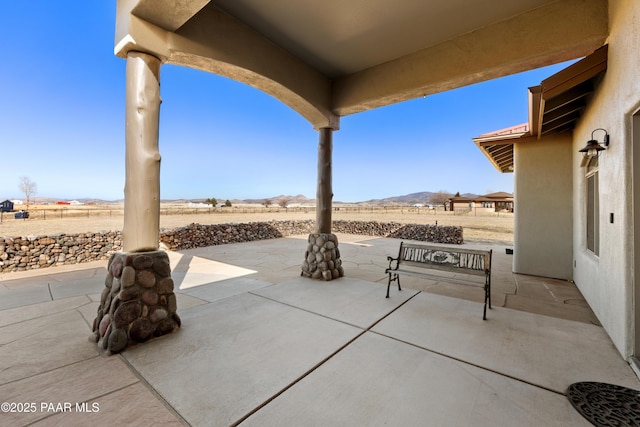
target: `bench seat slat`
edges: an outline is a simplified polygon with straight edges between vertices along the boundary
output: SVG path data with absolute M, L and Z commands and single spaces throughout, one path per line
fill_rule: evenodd
M 437 281 L 441 281 L 467 285 L 480 287 L 484 287 L 486 284 L 478 282 L 473 282 L 454 277 L 442 276 L 438 275 L 419 272 L 411 270 L 406 270 L 400 269 L 398 270 L 393 270 L 394 273 L 406 274 L 409 275 L 426 279 Z
M 402 242 L 403 248 L 408 248 L 427 249 L 437 251 L 455 252 L 464 253 L 479 254 L 486 255 L 489 251 L 485 250 L 475 249 L 459 248 L 443 246 L 425 245 L 418 244 L 414 244 Z
M 421 268 L 425 268 L 443 271 L 454 272 L 473 275 L 483 276 L 487 275 L 484 269 L 480 270 L 476 270 L 459 267 L 441 266 L 437 264 L 433 263 L 416 262 L 404 260 L 399 264 L 403 265 L 412 266 Z

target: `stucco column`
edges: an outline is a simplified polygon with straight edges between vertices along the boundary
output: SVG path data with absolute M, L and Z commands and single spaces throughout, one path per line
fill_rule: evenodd
M 333 196 L 332 187 L 332 141 L 333 129 L 329 128 L 320 128 L 319 132 L 318 157 L 318 178 L 316 200 L 316 227 L 318 233 L 331 233 L 332 225 L 332 200 Z
M 112 254 L 107 266 L 108 271 L 93 327 L 92 337 L 101 349 L 111 354 L 124 351 L 131 342 L 141 343 L 155 337 L 170 333 L 180 327 L 181 321 L 176 311 L 177 305 L 169 258 L 166 252 L 159 250 L 160 176 L 160 155 L 158 149 L 160 94 L 159 87 L 159 73 L 161 61 L 152 55 L 139 52 L 129 52 L 127 56 L 126 75 L 126 169 L 123 244 L 123 251 Z
M 307 248 L 303 262 L 301 276 L 315 279 L 332 280 L 342 277 L 344 272 L 341 262 L 337 237 L 332 232 L 332 137 L 334 128 L 319 128 L 318 159 L 316 205 L 316 231 L 309 235 Z
M 127 54 L 126 79 L 126 168 L 123 239 L 123 252 L 153 251 L 159 248 L 160 194 L 160 162 L 161 158 L 158 147 L 160 97 L 159 76 L 161 61 L 157 58 L 148 54 L 132 51 Z

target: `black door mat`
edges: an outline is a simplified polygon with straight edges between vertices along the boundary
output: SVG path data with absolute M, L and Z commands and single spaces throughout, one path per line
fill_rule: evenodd
M 616 385 L 596 382 L 579 382 L 570 385 L 567 391 L 567 396 L 570 402 L 577 411 L 593 424 L 598 427 L 611 426 L 640 426 L 640 391 Z

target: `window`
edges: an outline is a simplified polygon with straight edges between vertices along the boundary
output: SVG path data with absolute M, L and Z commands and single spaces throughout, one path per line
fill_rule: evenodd
M 586 237 L 587 249 L 597 255 L 599 255 L 599 187 L 597 163 L 597 158 L 594 158 L 588 166 L 586 178 L 587 182 L 586 215 Z

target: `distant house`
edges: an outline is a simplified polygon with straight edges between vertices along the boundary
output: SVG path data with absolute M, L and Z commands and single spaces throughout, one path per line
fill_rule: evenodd
M 9 200 L 4 200 L 6 201 L 0 202 L 0 212 L 12 212 L 14 208 L 14 204 L 13 202 Z
M 482 209 L 488 211 L 493 211 L 497 212 L 506 211 L 513 212 L 513 208 L 514 198 L 513 194 L 504 192 L 498 192 L 476 197 L 452 197 L 449 201 L 451 211 L 460 210 L 473 210 Z

